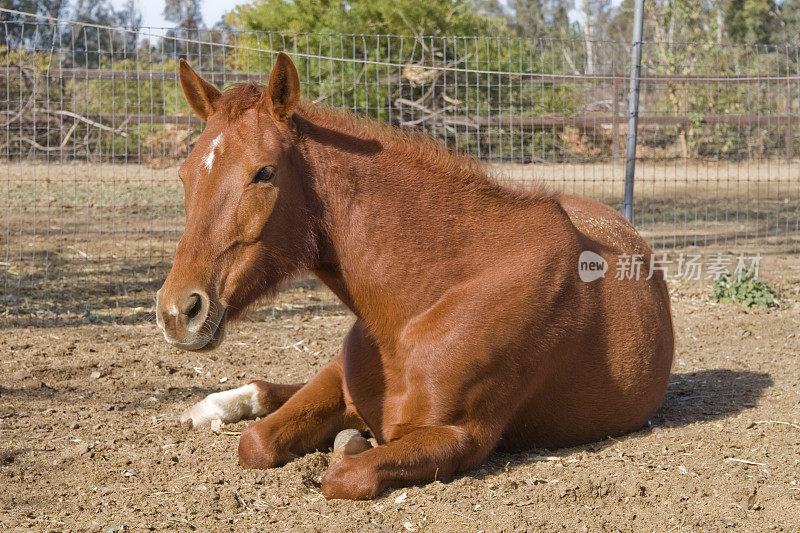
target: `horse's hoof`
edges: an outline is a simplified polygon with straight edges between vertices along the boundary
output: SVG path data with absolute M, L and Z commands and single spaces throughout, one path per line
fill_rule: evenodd
M 187 429 L 206 427 L 211 426 L 213 420 L 221 420 L 221 414 L 206 398 L 183 411 L 180 417 L 181 424 Z
M 237 388 L 210 394 L 203 400 L 190 407 L 181 414 L 180 419 L 181 423 L 195 428 L 208 426 L 234 423 L 243 419 L 266 414 L 264 407 L 259 403 L 259 387 L 254 383 L 250 383 Z
M 371 442 L 365 439 L 360 431 L 355 429 L 347 429 L 340 432 L 336 435 L 333 448 L 333 452 L 339 456 L 350 455 L 355 455 L 372 448 Z

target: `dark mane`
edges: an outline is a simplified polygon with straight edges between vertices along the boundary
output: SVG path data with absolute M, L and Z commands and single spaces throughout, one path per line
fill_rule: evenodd
M 391 154 L 394 159 L 415 160 L 429 167 L 435 167 L 441 176 L 457 180 L 482 193 L 519 201 L 527 201 L 555 196 L 544 185 L 537 183 L 533 185 L 511 187 L 500 184 L 488 174 L 484 164 L 474 156 L 454 151 L 441 141 L 421 132 L 396 127 L 374 119 L 339 110 L 330 106 L 317 104 L 301 99 L 295 113 L 309 123 L 365 141 L 378 141 L 384 151 Z M 239 120 L 246 111 L 260 104 L 267 97 L 266 86 L 251 82 L 233 86 L 225 91 L 219 101 L 218 108 L 229 123 Z

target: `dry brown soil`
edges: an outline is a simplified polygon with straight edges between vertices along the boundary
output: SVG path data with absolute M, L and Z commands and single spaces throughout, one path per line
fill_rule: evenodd
M 175 420 L 180 411 L 210 392 L 243 384 L 252 377 L 291 383 L 310 378 L 334 353 L 353 318 L 324 290 L 312 282 L 296 282 L 271 303 L 232 328 L 227 341 L 218 351 L 204 354 L 182 352 L 166 345 L 153 324 L 133 313 L 134 320 L 57 326 L 19 322 L 0 327 L 0 530 L 43 531 L 505 531 L 798 531 L 800 524 L 800 309 L 797 290 L 798 272 L 787 258 L 779 285 L 791 307 L 769 311 L 711 304 L 705 296 L 707 284 L 672 284 L 677 350 L 674 370 L 665 404 L 645 429 L 627 436 L 575 448 L 492 455 L 482 466 L 451 481 L 388 491 L 373 502 L 325 501 L 318 483 L 332 456 L 326 451 L 311 453 L 273 471 L 243 471 L 236 463 L 237 435 L 247 423 L 223 427 L 221 432 L 185 430 Z
M 631 435 L 576 448 L 493 455 L 482 466 L 452 481 L 390 491 L 373 502 L 326 501 L 319 493 L 319 481 L 331 458 L 327 452 L 315 452 L 269 472 L 242 471 L 236 464 L 237 435 L 246 423 L 226 427 L 219 433 L 186 430 L 177 424 L 177 414 L 206 394 L 260 378 L 287 383 L 308 379 L 335 354 L 353 318 L 329 293 L 311 282 L 296 283 L 231 330 L 226 343 L 218 351 L 201 355 L 168 348 L 152 322 L 152 297 L 167 269 L 182 225 L 181 193 L 174 169 L 155 170 L 133 165 L 8 165 L 0 186 L 0 450 L 0 531 L 456 531 L 800 531 L 800 259 L 798 252 L 797 165 L 735 165 L 642 166 L 636 196 L 648 240 L 671 247 L 695 243 L 704 257 L 748 245 L 764 254 L 763 277 L 777 284 L 788 307 L 770 312 L 709 303 L 709 282 L 672 284 L 677 349 L 673 375 L 664 406 L 645 429 Z M 532 176 L 554 188 L 616 201 L 620 198 L 621 167 L 581 165 L 518 167 L 506 165 L 502 170 L 511 181 L 524 182 Z

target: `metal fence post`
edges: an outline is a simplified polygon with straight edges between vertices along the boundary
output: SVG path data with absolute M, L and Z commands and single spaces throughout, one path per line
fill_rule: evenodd
M 794 157 L 794 142 L 793 125 L 792 104 L 792 98 L 791 83 L 787 78 L 786 89 L 786 111 L 787 121 L 785 133 L 785 145 L 786 159 L 790 164 Z
M 619 90 L 619 82 L 617 78 L 617 72 L 613 61 L 611 70 L 613 79 L 612 84 L 612 144 L 611 148 L 612 152 L 612 163 L 616 166 L 620 161 L 619 130 L 619 101 L 620 97 Z
M 628 221 L 633 222 L 633 193 L 635 169 L 638 119 L 639 93 L 641 69 L 643 22 L 643 6 L 644 0 L 635 0 L 630 79 L 626 157 L 626 169 L 623 202 L 623 214 Z

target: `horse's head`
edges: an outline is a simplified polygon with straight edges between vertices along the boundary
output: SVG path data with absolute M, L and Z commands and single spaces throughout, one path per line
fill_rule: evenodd
M 156 310 L 157 322 L 168 342 L 183 349 L 198 350 L 215 348 L 221 340 L 226 321 L 242 313 L 248 305 L 274 288 L 280 280 L 310 261 L 314 254 L 313 231 L 308 213 L 309 205 L 301 164 L 293 153 L 294 132 L 291 117 L 299 99 L 300 89 L 297 71 L 288 56 L 280 53 L 266 87 L 253 84 L 239 86 L 222 93 L 195 73 L 187 63 L 181 60 L 180 79 L 185 97 L 192 108 L 207 125 L 179 172 L 185 194 L 186 228 L 178 244 L 172 268 L 157 296 Z

